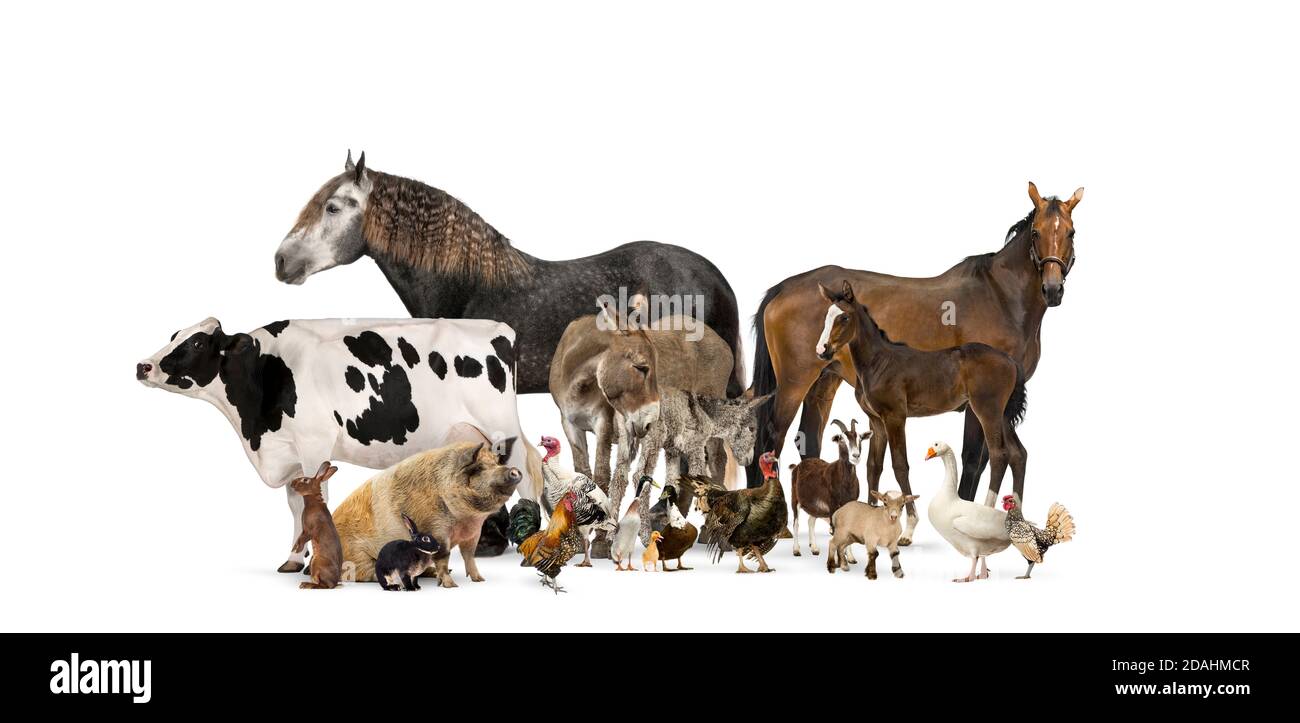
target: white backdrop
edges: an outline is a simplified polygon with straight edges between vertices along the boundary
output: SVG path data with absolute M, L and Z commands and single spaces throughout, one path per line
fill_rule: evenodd
M 1293 330 L 1297 179 L 1294 9 L 1190 4 L 976 5 L 504 3 L 382 8 L 352 3 L 236 4 L 194 10 L 166 3 L 48 4 L 7 8 L 3 57 L 4 355 L 5 512 L 0 534 L 12 570 L 4 584 L 4 630 L 508 630 L 564 625 L 595 630 L 680 628 L 746 630 L 1294 630 L 1292 541 L 1296 503 Z M 995 579 L 962 586 L 947 581 L 967 566 L 923 520 L 914 546 L 903 551 L 906 580 L 825 574 L 823 557 L 792 558 L 786 542 L 771 555 L 776 574 L 734 576 L 734 557 L 712 567 L 697 547 L 681 575 L 614 575 L 607 564 L 562 575 L 570 593 L 554 598 L 511 555 L 482 564 L 487 581 L 457 588 L 391 596 L 368 584 L 331 592 L 298 591 L 299 576 L 276 574 L 291 532 L 283 493 L 259 482 L 225 419 L 205 404 L 139 386 L 131 372 L 175 330 L 214 314 L 232 331 L 283 318 L 407 315 L 369 258 L 290 287 L 274 281 L 272 253 L 311 193 L 342 166 L 347 148 L 366 151 L 370 167 L 420 179 L 461 198 L 528 253 L 558 260 L 642 238 L 681 244 L 710 257 L 731 280 L 746 324 L 767 286 L 826 262 L 916 276 L 938 273 L 965 255 L 997 249 L 1008 226 L 1029 211 L 1026 180 L 1061 196 L 1087 186 L 1075 215 L 1078 259 L 1061 306 L 1048 312 L 1024 427 L 1031 520 L 1057 499 L 1072 510 L 1080 530 L 1025 582 L 1014 550 L 991 559 Z M 939 462 L 922 463 L 926 441 L 960 442 L 960 415 L 911 421 L 912 478 L 924 506 L 943 478 Z M 550 396 L 533 394 L 520 403 L 526 433 L 562 435 Z M 331 482 L 335 504 L 369 474 L 347 466 Z M 845 388 L 834 414 L 856 412 Z

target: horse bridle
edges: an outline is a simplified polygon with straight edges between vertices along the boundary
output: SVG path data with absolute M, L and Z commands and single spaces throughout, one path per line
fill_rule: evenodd
M 1031 228 L 1030 237 L 1030 259 L 1041 275 L 1044 266 L 1048 263 L 1055 263 L 1059 265 L 1062 270 L 1062 277 L 1063 281 L 1067 277 L 1077 258 L 1077 254 L 1074 253 L 1072 243 L 1071 256 L 1068 262 L 1056 256 L 1051 255 L 1044 257 L 1040 257 L 1036 243 L 1036 238 Z

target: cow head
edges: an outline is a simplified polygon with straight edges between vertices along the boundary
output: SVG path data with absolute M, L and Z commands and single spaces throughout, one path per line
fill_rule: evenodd
M 217 319 L 209 317 L 195 325 L 176 332 L 162 349 L 136 365 L 136 379 L 145 385 L 191 396 L 203 396 L 224 369 L 226 377 L 244 368 L 248 357 L 257 355 L 256 342 L 247 334 L 225 335 Z

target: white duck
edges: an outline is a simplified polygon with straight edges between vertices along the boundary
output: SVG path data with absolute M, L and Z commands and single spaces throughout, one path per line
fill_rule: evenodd
M 641 526 L 640 505 L 640 495 L 646 484 L 658 488 L 659 484 L 648 476 L 642 476 L 638 481 L 635 494 L 626 512 L 618 525 L 611 548 L 611 554 L 616 564 L 616 570 L 623 571 L 636 571 L 632 564 L 632 559 Z M 627 567 L 623 566 L 626 561 Z
M 958 496 L 958 481 L 956 457 L 952 449 L 943 442 L 935 442 L 927 451 L 926 460 L 941 456 L 945 467 L 945 480 L 943 486 L 931 499 L 928 509 L 928 517 L 931 524 L 958 552 L 972 560 L 970 572 L 965 578 L 956 578 L 953 582 L 967 582 L 988 577 L 987 556 L 1005 550 L 1011 543 L 1005 522 L 1006 512 L 962 499 Z M 977 561 L 982 568 L 976 576 Z

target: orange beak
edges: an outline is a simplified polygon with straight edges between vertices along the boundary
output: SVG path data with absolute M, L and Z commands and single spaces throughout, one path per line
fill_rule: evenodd
M 932 447 L 927 449 L 927 453 L 925 459 L 926 460 L 930 460 L 938 455 Z

